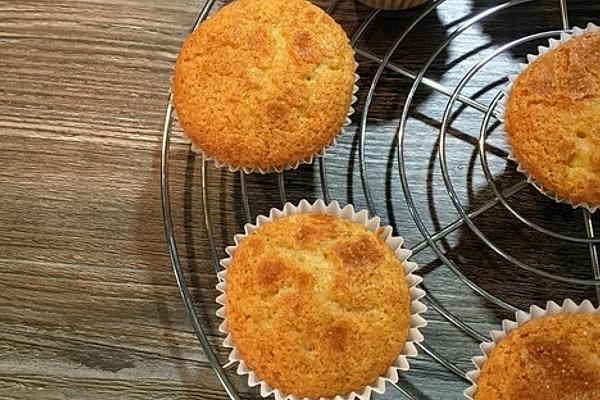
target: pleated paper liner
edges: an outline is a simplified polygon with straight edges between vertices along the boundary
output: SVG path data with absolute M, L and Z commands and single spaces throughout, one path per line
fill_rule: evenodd
M 529 321 L 545 317 L 550 315 L 563 314 L 590 313 L 596 313 L 600 314 L 600 307 L 594 307 L 592 303 L 588 300 L 584 301 L 579 305 L 570 299 L 565 299 L 561 306 L 550 300 L 544 308 L 535 305 L 531 306 L 529 312 L 518 311 L 515 315 L 515 320 L 502 320 L 502 330 L 490 332 L 492 342 L 484 342 L 479 345 L 483 355 L 473 357 L 472 361 L 476 369 L 471 371 L 466 374 L 467 378 L 472 384 L 469 388 L 464 391 L 464 396 L 468 399 L 475 400 L 477 389 L 477 382 L 484 364 L 485 364 L 495 346 L 499 343 L 512 331 L 520 327 Z
M 512 148 L 509 143 L 509 159 L 517 163 L 517 170 L 525 175 L 527 182 L 536 188 L 539 192 L 558 203 L 566 204 L 570 205 L 573 209 L 578 208 L 582 208 L 586 209 L 592 213 L 596 211 L 600 206 L 600 204 L 591 205 L 585 202 L 579 203 L 574 203 L 568 198 L 560 196 L 547 188 L 540 182 L 533 178 L 529 172 L 520 162 L 518 158 L 513 152 Z M 570 40 L 575 37 L 580 36 L 586 33 L 599 31 L 600 28 L 592 23 L 589 23 L 585 28 L 573 27 L 573 34 L 562 33 L 560 39 L 550 39 L 548 46 L 538 46 L 538 54 L 527 54 L 528 63 L 524 63 L 518 64 L 521 72 L 525 71 L 532 62 L 542 55 L 556 48 L 560 45 Z M 512 86 L 519 74 L 508 76 L 509 80 L 509 84 L 505 91 L 509 95 Z M 506 106 L 507 96 L 505 96 L 501 104 L 502 110 L 506 111 Z M 503 125 L 501 129 L 505 129 Z
M 226 269 L 218 274 L 222 281 L 216 287 L 221 293 L 216 302 L 224 306 L 217 311 L 218 316 L 224 319 L 219 328 L 221 332 L 228 334 L 223 345 L 232 349 L 229 356 L 230 362 L 238 363 L 237 374 L 248 376 L 248 385 L 252 387 L 259 385 L 262 397 L 274 396 L 276 400 L 302 400 L 296 396 L 283 392 L 263 381 L 245 363 L 235 345 L 228 331 L 225 308 L 226 296 L 227 269 L 231 263 L 237 247 L 245 238 L 264 224 L 295 214 L 322 213 L 331 215 L 363 225 L 370 231 L 376 233 L 384 240 L 402 263 L 408 286 L 411 302 L 411 310 L 410 327 L 406 342 L 401 352 L 390 366 L 384 375 L 379 377 L 375 382 L 359 391 L 335 396 L 334 400 L 351 400 L 355 399 L 368 400 L 372 392 L 383 394 L 386 388 L 386 382 L 398 382 L 398 371 L 405 371 L 409 369 L 408 358 L 417 356 L 417 351 L 415 343 L 422 342 L 424 338 L 419 330 L 427 325 L 426 321 L 419 315 L 426 311 L 426 307 L 420 300 L 426 293 L 417 286 L 423 281 L 413 273 L 419 267 L 408 259 L 411 254 L 410 250 L 402 248 L 403 238 L 392 236 L 392 228 L 388 226 L 381 227 L 379 217 L 369 218 L 367 211 L 356 212 L 352 204 L 342 207 L 335 201 L 328 204 L 321 200 L 317 200 L 313 205 L 306 200 L 302 200 L 297 206 L 287 202 L 282 210 L 272 208 L 268 216 L 261 215 L 257 217 L 256 224 L 245 224 L 245 233 L 234 236 L 235 245 L 228 247 L 226 251 L 229 257 L 221 260 L 221 265 Z
M 358 63 L 355 63 L 355 74 L 351 104 L 345 119 L 339 133 L 325 146 L 318 152 L 310 155 L 306 158 L 297 161 L 296 163 L 287 165 L 281 168 L 277 168 L 271 167 L 266 169 L 258 168 L 251 168 L 239 165 L 231 165 L 203 151 L 199 146 L 195 145 L 189 136 L 182 131 L 183 138 L 186 142 L 191 144 L 191 150 L 202 156 L 203 159 L 214 162 L 214 165 L 218 168 L 225 168 L 233 173 L 241 170 L 247 174 L 258 173 L 262 174 L 277 173 L 288 170 L 293 170 L 304 164 L 312 164 L 316 157 L 324 156 L 326 152 L 336 146 L 336 137 L 345 133 L 345 128 L 352 124 L 350 117 L 355 113 L 354 105 L 357 100 L 356 93 L 359 91 L 358 82 L 360 78 L 356 71 L 358 68 Z

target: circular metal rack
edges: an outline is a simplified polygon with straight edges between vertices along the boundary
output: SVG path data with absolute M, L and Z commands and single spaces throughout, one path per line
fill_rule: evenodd
M 366 144 L 369 117 L 376 91 L 386 69 L 412 81 L 396 130 L 398 174 L 407 208 L 423 238 L 411 248 L 413 256 L 427 249 L 433 252 L 440 263 L 448 267 L 460 282 L 492 304 L 511 313 L 520 308 L 487 290 L 469 277 L 447 253 L 441 242 L 459 229 L 467 228 L 478 237 L 481 244 L 496 254 L 507 263 L 539 277 L 567 285 L 580 285 L 593 288 L 600 301 L 600 270 L 597 248 L 600 238 L 595 236 L 592 215 L 587 210 L 579 209 L 571 211 L 583 224 L 585 235 L 576 235 L 547 228 L 523 214 L 508 200 L 531 185 L 524 180 L 502 189 L 495 179 L 488 160 L 489 139 L 491 130 L 502 123 L 502 101 L 506 95 L 502 88 L 497 89 L 492 101 L 484 102 L 463 92 L 475 76 L 494 59 L 517 46 L 551 38 L 571 29 L 567 0 L 555 0 L 561 23 L 561 29 L 545 31 L 518 38 L 498 47 L 467 70 L 454 88 L 426 77 L 437 58 L 466 30 L 504 10 L 527 3 L 538 3 L 544 0 L 512 0 L 489 8 L 482 12 L 462 18 L 424 64 L 420 71 L 413 72 L 392 61 L 394 54 L 408 35 L 447 0 L 438 0 L 428 5 L 395 39 L 383 58 L 357 46 L 380 12 L 374 9 L 358 27 L 352 36 L 351 41 L 357 55 L 377 64 L 376 71 L 368 86 L 361 80 L 362 91 L 358 94 L 365 101 L 358 122 L 358 161 L 362 191 L 370 214 L 376 216 L 377 212 L 367 167 Z M 429 227 L 417 205 L 412 184 L 408 178 L 409 168 L 406 140 L 412 133 L 407 123 L 417 92 L 422 87 L 448 97 L 437 137 L 439 165 L 445 188 L 460 218 L 435 230 Z M 519 259 L 496 243 L 476 224 L 475 219 L 497 206 L 503 207 L 514 218 L 528 228 L 555 241 L 578 244 L 587 247 L 591 265 L 590 278 L 566 276 L 539 268 Z M 170 98 L 166 110 L 163 134 L 161 161 L 161 180 L 163 215 L 170 258 L 186 310 L 196 335 L 221 384 L 231 399 L 240 399 L 237 389 L 227 374 L 231 366 L 220 362 L 208 338 L 208 323 L 200 317 L 187 284 L 176 242 L 169 182 L 169 154 L 174 110 Z M 488 187 L 492 190 L 493 199 L 473 209 L 465 204 L 457 190 L 457 184 L 449 171 L 448 138 L 453 115 L 457 107 L 468 108 L 480 114 L 481 122 L 475 149 Z M 220 270 L 218 251 L 215 245 L 208 194 L 207 160 L 201 160 L 202 203 L 206 237 L 210 246 L 212 262 L 215 273 Z M 428 292 L 426 299 L 429 307 L 450 323 L 478 342 L 489 340 L 485 336 L 447 309 Z M 432 348 L 426 343 L 418 345 L 422 352 L 460 378 L 465 379 L 465 369 Z M 326 157 L 318 159 L 321 196 L 327 203 L 331 200 Z M 239 178 L 243 212 L 247 223 L 253 220 L 250 210 L 246 175 L 241 171 Z M 216 0 L 209 0 L 198 14 L 193 30 L 208 16 L 215 5 Z M 278 192 L 282 205 L 287 200 L 284 173 L 277 174 Z M 422 398 L 400 384 L 393 384 L 394 388 L 405 397 L 411 399 Z M 327 12 L 334 14 L 341 0 L 329 5 Z

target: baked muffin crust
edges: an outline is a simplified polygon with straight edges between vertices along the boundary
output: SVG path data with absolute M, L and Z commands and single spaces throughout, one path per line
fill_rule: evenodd
M 476 400 L 600 400 L 600 314 L 580 313 L 582 314 L 562 314 L 535 319 L 512 331 L 494 347 L 483 367 L 477 383 Z
M 173 81 L 173 101 L 183 129 L 190 139 L 206 153 L 231 166 L 261 169 L 283 169 L 320 152 L 339 133 L 348 113 L 352 98 L 355 66 L 354 54 L 345 31 L 325 12 L 306 0 L 238 0 L 225 6 L 199 26 L 184 42 L 176 63 Z
M 402 350 L 410 327 L 410 295 L 402 264 L 384 241 L 361 225 L 325 214 L 297 214 L 267 223 L 247 237 L 238 245 L 226 277 L 226 315 L 229 332 L 244 361 L 263 380 L 285 393 L 314 398 L 343 395 L 368 385 L 384 374 Z
M 547 189 L 562 198 L 567 198 L 575 204 L 586 203 L 593 205 L 600 205 L 600 31 L 577 36 L 539 57 L 520 74 L 511 88 L 507 105 L 505 123 L 508 140 L 516 157 L 526 170 Z

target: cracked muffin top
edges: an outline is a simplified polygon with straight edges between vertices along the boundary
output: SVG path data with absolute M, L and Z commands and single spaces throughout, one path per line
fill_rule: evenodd
M 306 0 L 238 0 L 225 6 L 199 26 L 184 42 L 177 59 L 173 80 L 173 102 L 184 132 L 204 153 L 231 167 L 267 171 L 295 167 L 300 161 L 308 161 L 330 143 L 341 130 L 351 105 L 355 76 L 354 54 L 345 31 L 324 11 Z
M 580 313 L 582 314 L 562 314 L 535 319 L 512 331 L 493 349 L 483 367 L 477 383 L 476 400 L 600 400 L 600 314 Z
M 406 341 L 411 319 L 409 288 L 402 263 L 385 241 L 362 225 L 325 214 L 297 214 L 267 223 L 241 241 L 234 254 L 226 276 L 226 320 L 233 342 L 250 369 L 271 386 L 285 393 L 308 398 L 331 397 L 362 389 L 384 374 L 401 352 Z
M 586 203 L 592 206 L 600 205 L 600 32 L 593 32 L 572 38 L 537 58 L 517 78 L 510 91 L 505 118 L 506 133 L 514 155 L 533 178 L 559 197 L 569 199 L 575 204 Z

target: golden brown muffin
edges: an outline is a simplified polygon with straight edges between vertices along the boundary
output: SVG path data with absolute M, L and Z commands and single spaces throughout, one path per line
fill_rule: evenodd
M 505 118 L 506 132 L 514 154 L 533 179 L 539 182 L 547 189 L 576 204 L 584 202 L 594 206 L 600 203 L 600 31 L 579 36 L 540 56 L 519 75 L 510 91 Z
M 341 27 L 321 9 L 305 0 L 238 0 L 225 6 L 205 22 L 185 40 L 176 63 L 173 84 L 174 104 L 183 129 L 193 142 L 209 155 L 231 166 L 267 170 L 291 166 L 320 152 L 340 131 L 350 107 L 354 83 L 355 60 L 347 35 Z
M 325 214 L 297 214 L 265 224 L 242 241 L 237 248 L 227 274 L 226 317 L 230 334 L 243 359 L 258 376 L 273 387 L 302 398 L 331 397 L 362 389 L 384 374 L 402 350 L 410 327 L 410 295 L 402 264 L 384 241 L 361 225 Z
M 476 400 L 600 400 L 600 314 L 580 313 L 582 314 L 562 314 L 535 319 L 512 331 L 494 348 L 484 364 L 477 383 Z

